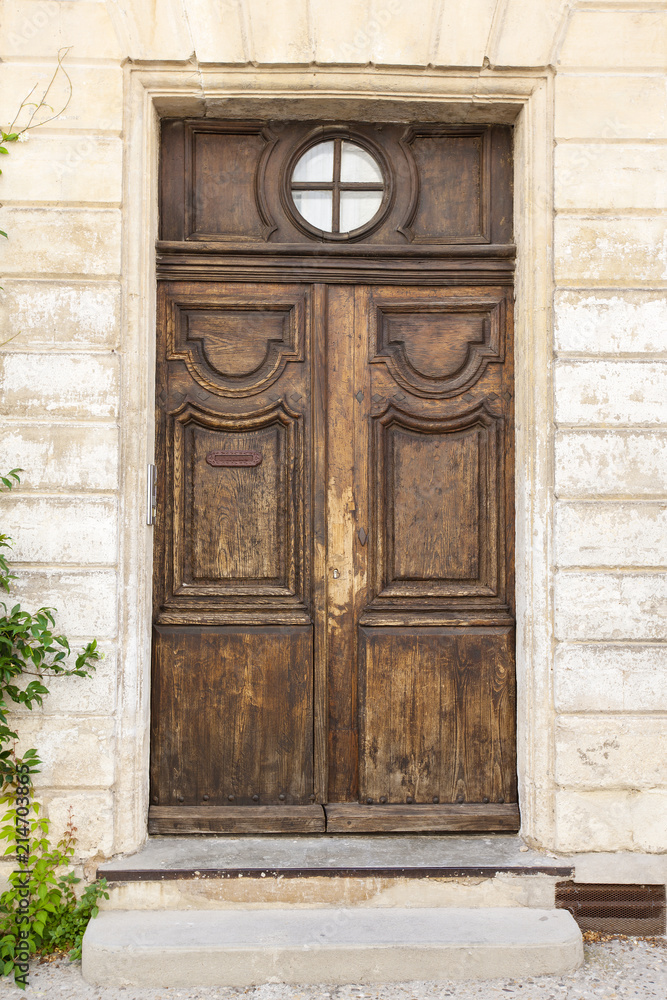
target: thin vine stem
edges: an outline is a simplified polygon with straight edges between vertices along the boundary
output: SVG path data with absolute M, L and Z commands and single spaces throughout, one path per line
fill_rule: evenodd
M 20 135 L 29 130 L 46 124 L 62 115 L 69 105 L 73 92 L 72 81 L 64 67 L 63 62 L 70 50 L 71 46 L 60 48 L 57 55 L 57 65 L 39 103 L 29 101 L 39 84 L 35 84 L 20 106 L 11 124 L 8 128 L 8 134 L 12 134 L 24 108 L 33 107 L 27 123 L 24 127 L 17 129 L 16 135 Z M 67 100 L 60 110 L 49 117 L 33 124 L 35 118 L 39 111 L 45 107 L 52 111 L 52 107 L 45 102 L 60 72 L 64 75 L 67 82 L 68 90 Z

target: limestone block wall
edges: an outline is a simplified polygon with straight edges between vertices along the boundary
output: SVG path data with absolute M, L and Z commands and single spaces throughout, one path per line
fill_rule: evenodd
M 63 629 L 78 643 L 96 635 L 106 656 L 93 681 L 69 679 L 56 683 L 44 710 L 20 719 L 23 741 L 38 744 L 46 761 L 39 788 L 55 826 L 63 826 L 68 805 L 74 806 L 82 856 L 107 855 L 141 841 L 146 780 L 145 715 L 138 714 L 148 641 L 143 622 L 126 610 L 145 584 L 122 569 L 149 532 L 125 507 L 132 462 L 129 441 L 137 432 L 128 399 L 150 451 L 151 372 L 139 366 L 126 319 L 136 304 L 136 284 L 128 270 L 128 246 L 151 238 L 130 202 L 129 156 L 139 142 L 128 94 L 130 75 L 137 66 L 179 72 L 206 112 L 207 79 L 267 70 L 312 82 L 325 70 L 341 93 L 353 74 L 381 92 L 385 73 L 404 77 L 427 98 L 435 81 L 455 92 L 460 74 L 476 75 L 475 115 L 483 111 L 491 83 L 520 72 L 546 80 L 549 142 L 540 154 L 553 165 L 544 198 L 555 207 L 545 246 L 552 269 L 546 408 L 552 430 L 540 475 L 554 519 L 546 524 L 545 560 L 548 607 L 525 606 L 542 624 L 548 667 L 543 697 L 551 727 L 539 755 L 524 747 L 524 787 L 539 787 L 540 814 L 527 832 L 545 847 L 562 852 L 667 852 L 667 576 L 667 300 L 667 2 L 655 0 L 290 0 L 2 0 L 0 7 L 0 122 L 7 123 L 31 87 L 50 78 L 59 46 L 71 46 L 66 62 L 74 93 L 67 110 L 2 159 L 0 226 L 11 237 L 0 246 L 0 340 L 19 334 L 0 350 L 0 469 L 23 466 L 21 489 L 0 499 L 1 526 L 14 537 L 19 596 L 28 604 L 56 605 Z M 119 818 L 131 797 L 139 818 L 129 833 Z
M 560 850 L 666 850 L 667 776 L 664 769 L 667 698 L 667 578 L 664 571 L 667 558 L 667 436 L 667 300 L 667 170 L 665 76 L 667 65 L 667 11 L 660 6 L 637 4 L 584 4 L 570 12 L 559 50 L 555 83 L 554 363 L 555 471 L 555 637 L 554 662 L 556 845 Z

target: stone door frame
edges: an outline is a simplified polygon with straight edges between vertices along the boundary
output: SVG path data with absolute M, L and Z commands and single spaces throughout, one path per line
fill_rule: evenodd
M 480 72 L 317 68 L 288 69 L 169 67 L 126 64 L 125 97 L 122 285 L 123 289 L 120 472 L 120 519 L 119 656 L 114 851 L 134 851 L 145 839 L 147 833 L 150 694 L 152 528 L 145 524 L 145 467 L 153 460 L 154 432 L 155 323 L 158 156 L 159 118 L 168 116 L 238 118 L 423 121 L 513 123 L 515 127 L 515 239 L 518 247 L 516 282 L 516 584 L 517 606 L 517 760 L 523 836 L 542 846 L 552 846 L 554 834 L 553 705 L 551 666 L 553 641 L 552 552 L 553 485 L 552 300 L 553 190 L 553 82 L 550 73 Z

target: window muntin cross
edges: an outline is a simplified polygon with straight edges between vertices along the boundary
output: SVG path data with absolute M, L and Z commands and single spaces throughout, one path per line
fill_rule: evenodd
M 308 224 L 323 233 L 342 234 L 353 232 L 371 222 L 381 208 L 385 192 L 385 181 L 380 166 L 368 151 L 352 141 L 337 137 L 315 144 L 305 151 L 295 164 L 291 180 L 291 194 L 297 211 Z

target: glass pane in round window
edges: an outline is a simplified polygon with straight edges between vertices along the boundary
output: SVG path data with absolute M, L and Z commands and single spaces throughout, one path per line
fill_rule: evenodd
M 332 214 L 332 191 L 320 190 L 310 191 L 306 190 L 300 191 L 293 191 L 295 206 L 304 219 L 316 228 L 326 231 L 330 229 Z
M 385 190 L 385 181 L 380 165 L 366 149 L 351 141 L 337 137 L 311 146 L 298 160 L 292 172 L 291 191 L 295 208 L 305 222 L 320 232 L 343 235 L 358 230 L 373 220 L 382 206 Z
M 333 181 L 334 145 L 333 141 L 328 141 L 316 145 L 307 150 L 299 159 L 294 169 L 292 179 L 296 182 L 329 182 Z
M 379 209 L 382 201 L 382 191 L 346 190 L 340 192 L 340 232 L 350 232 L 362 226 L 373 218 Z
M 341 182 L 376 182 L 383 187 L 383 178 L 379 165 L 366 150 L 350 142 L 343 141 L 341 159 Z

